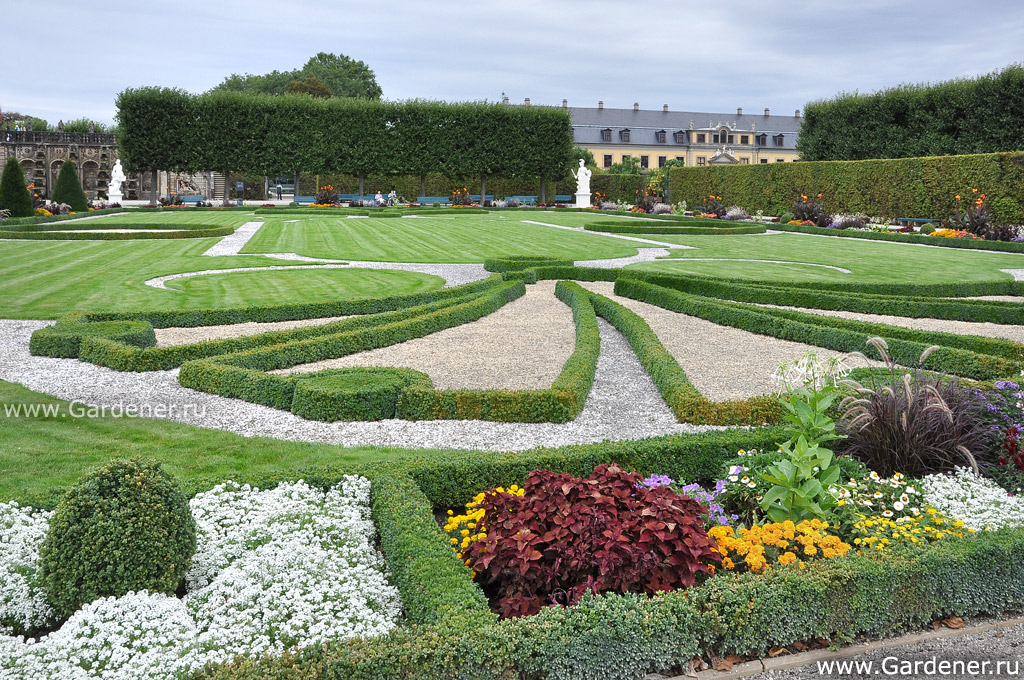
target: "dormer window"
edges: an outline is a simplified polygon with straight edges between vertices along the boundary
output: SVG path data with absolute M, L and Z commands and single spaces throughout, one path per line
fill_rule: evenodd
M 756 141 L 758 146 L 767 146 L 767 135 L 762 133 L 756 136 Z
M 675 144 L 685 144 L 685 132 L 680 130 L 674 133 Z
M 778 147 L 782 147 L 784 144 L 784 135 L 780 134 L 773 137 L 775 146 Z
M 662 144 L 666 143 L 667 139 L 667 133 L 665 130 L 661 130 L 656 133 L 657 141 Z
M 630 142 L 630 131 L 628 128 L 620 131 L 620 140 L 627 143 Z
M 612 131 L 609 127 L 601 131 L 601 138 L 602 142 L 606 143 L 610 143 L 612 140 Z

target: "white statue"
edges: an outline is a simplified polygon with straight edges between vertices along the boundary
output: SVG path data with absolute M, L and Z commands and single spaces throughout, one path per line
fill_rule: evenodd
M 111 173 L 111 179 L 108 185 L 108 201 L 112 203 L 121 201 L 123 197 L 121 190 L 122 183 L 126 180 L 126 176 L 122 168 L 120 159 L 117 159 Z
M 592 171 L 585 167 L 585 163 L 584 159 L 580 159 L 579 164 L 579 171 L 571 173 L 577 181 L 577 194 L 590 194 L 590 179 L 592 175 Z

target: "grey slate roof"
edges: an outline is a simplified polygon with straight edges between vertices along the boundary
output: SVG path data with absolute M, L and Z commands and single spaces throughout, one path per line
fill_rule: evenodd
M 625 128 L 630 130 L 630 145 L 659 145 L 655 133 L 664 129 L 668 135 L 664 146 L 681 146 L 675 144 L 673 134 L 678 131 L 688 131 L 692 122 L 694 129 L 702 129 L 726 124 L 732 130 L 738 130 L 742 135 L 756 126 L 756 134 L 764 133 L 770 135 L 784 134 L 784 143 L 781 148 L 794 149 L 802 119 L 793 115 L 773 115 L 765 116 L 761 113 L 721 113 L 651 110 L 569 107 L 573 125 L 575 143 L 585 145 L 602 145 L 601 131 L 607 128 L 612 130 L 612 144 L 623 144 L 618 133 Z M 773 143 L 769 139 L 769 148 L 776 148 Z

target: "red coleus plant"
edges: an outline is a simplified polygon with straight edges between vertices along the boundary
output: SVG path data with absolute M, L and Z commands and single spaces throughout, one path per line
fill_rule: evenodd
M 638 485 L 642 478 L 615 465 L 601 465 L 586 480 L 540 469 L 531 473 L 525 482 L 523 496 L 501 493 L 484 496 L 483 538 L 469 546 L 467 563 L 485 583 L 494 585 L 500 598 L 499 612 L 503 618 L 534 614 L 549 605 L 574 604 L 585 592 L 652 593 L 693 586 L 698 573 L 712 573 L 707 564 L 720 558 L 699 517 L 708 511 L 699 502 L 665 487 L 647 488 Z

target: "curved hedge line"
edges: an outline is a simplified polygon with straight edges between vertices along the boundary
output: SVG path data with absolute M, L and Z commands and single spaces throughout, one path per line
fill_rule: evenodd
M 360 367 L 328 370 L 314 373 L 294 375 L 295 387 L 291 411 L 296 415 L 309 420 L 326 421 L 357 421 L 391 419 L 396 417 L 399 398 L 404 390 L 411 385 L 420 384 L 432 386 L 432 381 L 426 374 L 407 368 L 375 367 Z
M 859 351 L 872 358 L 880 358 L 876 349 L 865 343 L 870 337 L 881 336 L 887 341 L 890 355 L 898 364 L 916 366 L 923 351 L 933 344 L 941 348 L 932 353 L 923 364 L 926 369 L 982 380 L 1006 378 L 1018 374 L 1017 354 L 1021 346 L 1004 340 L 921 331 L 790 311 L 763 308 L 691 295 L 629 277 L 622 277 L 614 284 L 616 294 L 717 323 L 756 333 L 845 352 Z
M 675 222 L 668 226 L 655 226 L 625 225 L 615 222 L 595 222 L 584 226 L 585 231 L 625 234 L 679 234 L 702 235 L 753 234 L 761 234 L 766 232 L 766 228 L 761 225 L 727 226 L 677 226 Z M 723 224 L 732 225 L 737 223 L 727 221 Z
M 183 239 L 221 237 L 234 234 L 235 226 L 183 229 L 179 227 L 175 231 L 159 232 L 111 232 L 73 233 L 49 230 L 15 231 L 0 231 L 0 239 L 47 240 L 133 240 L 156 239 Z M 110 225 L 89 227 L 89 229 L 111 228 Z M 112 228 L 124 228 L 118 225 Z M 163 229 L 168 227 L 159 227 Z
M 784 412 L 776 396 L 758 396 L 742 400 L 715 402 L 704 396 L 690 381 L 674 356 L 667 351 L 656 334 L 640 316 L 618 303 L 601 295 L 590 293 L 590 299 L 597 313 L 617 328 L 627 339 L 640 361 L 679 422 L 698 424 L 727 425 L 760 425 L 777 422 Z
M 152 348 L 157 344 L 152 324 L 142 321 L 111 321 L 85 324 L 80 322 L 81 314 L 73 314 L 65 317 L 52 326 L 45 327 L 34 332 L 30 339 L 30 354 L 63 358 L 80 358 L 82 341 L 88 338 L 101 338 L 133 348 Z
M 513 272 L 535 267 L 551 266 L 570 267 L 574 265 L 572 260 L 554 257 L 526 255 L 522 256 L 511 256 L 496 258 L 485 258 L 483 265 L 485 270 L 492 272 Z
M 575 349 L 550 388 L 545 390 L 436 390 L 426 385 L 412 385 L 401 394 L 398 410 L 398 417 L 409 420 L 466 419 L 511 422 L 567 422 L 575 419 L 583 408 L 593 383 L 600 347 L 599 329 L 589 293 L 577 284 L 561 280 L 556 286 L 556 296 L 572 308 L 576 333 Z
M 1024 242 L 979 240 L 929 236 L 917 233 L 880 232 L 864 231 L 852 229 L 834 229 L 812 226 L 781 224 L 773 224 L 772 229 L 776 230 L 809 234 L 903 243 L 921 244 L 941 247 L 1019 253 L 1024 253 Z
M 71 220 L 79 220 L 92 216 L 112 214 L 127 212 L 125 208 L 105 208 L 107 209 L 91 210 L 86 213 L 71 213 L 58 215 L 11 218 L 0 220 L 0 227 L 6 230 L 8 226 L 23 225 L 30 225 L 41 224 Z

